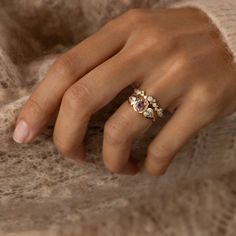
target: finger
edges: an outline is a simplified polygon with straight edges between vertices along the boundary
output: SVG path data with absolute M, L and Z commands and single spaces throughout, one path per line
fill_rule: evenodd
M 106 123 L 104 131 L 103 148 L 103 157 L 105 166 L 113 172 L 122 173 L 126 169 L 130 169 L 130 173 L 133 174 L 133 168 L 129 168 L 128 166 L 131 166 L 130 161 L 130 153 L 132 144 L 135 139 L 140 136 L 152 125 L 152 121 L 145 118 L 141 115 L 135 112 L 128 102 L 125 102 L 109 119 Z M 147 95 L 151 95 L 157 98 L 158 104 L 164 109 L 168 108 L 169 105 L 176 101 L 182 92 L 182 89 L 176 89 L 176 84 L 177 83 L 173 82 L 173 77 L 172 73 L 166 73 L 166 75 L 162 75 L 158 80 L 157 74 L 153 74 L 152 77 L 146 79 L 142 85 L 140 89 L 145 91 Z M 181 75 L 177 73 L 176 78 L 177 79 Z M 148 83 L 147 81 L 153 81 L 153 84 Z M 176 70 L 171 70 L 174 72 Z
M 63 95 L 67 88 L 71 86 L 76 81 L 91 70 L 118 52 L 124 45 L 127 37 L 127 33 L 124 29 L 120 32 L 120 27 L 116 26 L 116 32 L 108 23 L 108 26 L 103 27 L 100 31 L 89 37 L 60 57 L 54 64 L 48 72 L 45 78 L 37 86 L 26 103 L 25 103 L 17 117 L 16 124 L 21 121 L 15 130 L 13 137 L 15 141 L 22 143 L 22 142 L 26 143 L 31 141 L 45 125 L 49 121 L 51 116 L 60 104 Z
M 206 115 L 207 114 L 203 115 L 203 109 L 199 109 L 197 104 L 190 101 L 183 104 L 178 108 L 174 114 L 160 132 L 151 143 L 148 148 L 146 161 L 145 162 L 145 167 L 148 172 L 153 175 L 160 175 L 164 174 L 173 158 L 177 153 L 191 137 L 195 135 L 199 130 L 209 122 Z
M 130 157 L 131 147 L 134 139 L 141 135 L 142 131 L 144 132 L 147 128 L 151 126 L 151 121 L 146 119 L 139 114 L 135 112 L 128 102 L 125 102 L 109 119 L 106 123 L 104 130 L 103 145 L 103 160 L 105 165 L 111 172 L 118 173 L 123 173 L 124 171 L 130 174 L 136 174 L 139 170 L 138 166 L 133 162 L 131 161 Z
M 92 114 L 93 114 L 108 103 L 123 89 L 133 82 L 138 76 L 143 74 L 145 70 L 143 67 L 138 67 L 135 71 L 132 66 L 138 64 L 139 59 L 135 57 L 130 57 L 124 52 L 114 56 L 87 74 L 68 89 L 64 94 L 58 115 L 55 126 L 53 135 L 54 141 L 59 150 L 67 156 L 75 156 L 77 152 L 77 148 L 83 141 L 89 120 Z

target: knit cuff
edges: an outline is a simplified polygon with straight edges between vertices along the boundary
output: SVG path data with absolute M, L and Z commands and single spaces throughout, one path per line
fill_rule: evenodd
M 200 9 L 208 15 L 212 22 L 219 30 L 221 34 L 222 39 L 227 45 L 229 50 L 233 56 L 234 57 L 234 61 L 236 64 L 236 1 L 230 0 L 185 0 L 181 1 L 169 4 L 168 6 L 173 7 L 195 7 Z

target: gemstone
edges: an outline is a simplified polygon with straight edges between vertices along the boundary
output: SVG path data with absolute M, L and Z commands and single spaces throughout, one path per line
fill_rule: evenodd
M 134 105 L 136 101 L 136 97 L 134 96 L 130 96 L 129 99 L 130 104 L 133 105 Z
M 147 98 L 150 103 L 154 98 L 152 96 L 148 96 Z
M 135 110 L 136 111 L 139 113 L 143 113 L 147 108 L 149 105 L 148 101 L 144 99 L 139 97 L 139 99 L 138 97 L 136 101 L 133 106 L 133 107 Z
M 162 109 L 158 109 L 157 112 L 159 117 L 162 117 L 163 115 L 163 110 Z
M 154 112 L 152 108 L 149 108 L 143 113 L 145 117 L 149 119 L 153 119 L 154 117 Z

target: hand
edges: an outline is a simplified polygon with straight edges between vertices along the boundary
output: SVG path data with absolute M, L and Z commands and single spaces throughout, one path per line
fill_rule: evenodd
M 83 141 L 91 115 L 107 104 L 122 90 L 126 87 L 132 85 L 139 88 L 156 97 L 160 106 L 174 114 L 149 145 L 145 165 L 146 170 L 153 175 L 160 175 L 164 173 L 177 152 L 182 148 L 185 143 L 203 127 L 215 120 L 226 115 L 230 114 L 236 110 L 236 74 L 232 59 L 220 37 L 216 28 L 210 24 L 208 17 L 199 10 L 191 8 L 183 8 L 179 9 L 134 9 L 109 22 L 98 31 L 61 56 L 50 69 L 43 81 L 39 83 L 17 117 L 17 126 L 13 136 L 16 142 L 30 143 L 48 122 L 55 111 L 59 109 L 53 135 L 53 140 L 57 148 L 65 155 L 72 158 L 84 158 Z M 131 145 L 135 138 L 152 125 L 152 121 L 135 112 L 126 101 L 109 119 L 105 124 L 103 146 L 103 158 L 106 167 L 113 172 L 131 174 L 138 173 L 138 167 L 130 158 Z

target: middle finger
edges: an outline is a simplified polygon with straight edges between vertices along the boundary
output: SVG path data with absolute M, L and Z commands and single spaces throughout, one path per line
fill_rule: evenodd
M 87 127 L 91 115 L 100 109 L 108 103 L 123 89 L 133 82 L 137 77 L 142 76 L 146 70 L 141 64 L 146 62 L 144 62 L 137 57 L 129 55 L 129 53 L 120 51 L 120 52 L 91 71 L 70 87 L 64 94 L 54 129 L 53 140 L 58 149 L 65 155 L 69 157 L 76 158 L 79 152 L 79 147 L 82 143 Z

